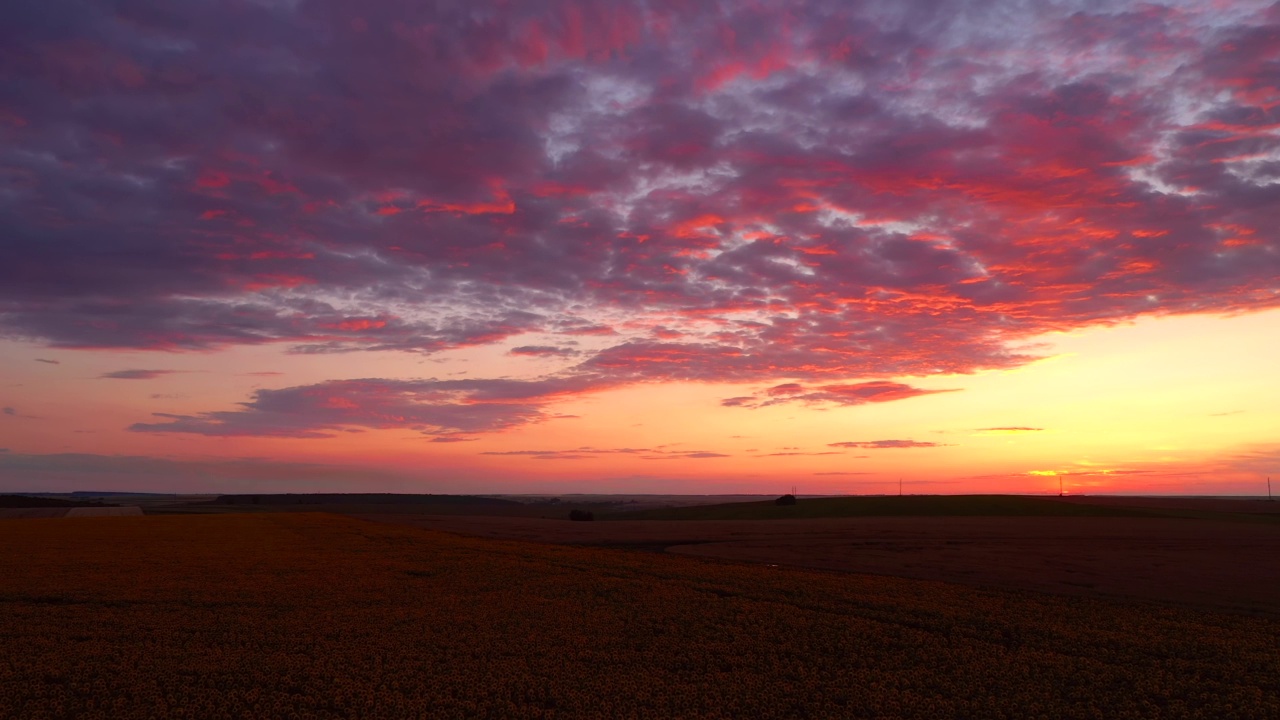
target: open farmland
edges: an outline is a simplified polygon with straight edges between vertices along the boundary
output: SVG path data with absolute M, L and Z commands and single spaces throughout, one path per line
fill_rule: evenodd
M 1190 498 L 1067 498 L 1008 495 L 909 495 L 905 496 L 853 496 L 806 498 L 794 505 L 778 505 L 771 500 L 660 508 L 612 514 L 603 518 L 617 520 L 752 520 L 863 517 L 1183 517 L 1239 520 L 1243 518 L 1280 525 L 1280 505 L 1263 501 L 1220 500 L 1212 501 Z
M 1270 619 L 1157 606 L 974 588 L 937 582 L 728 564 L 675 556 L 468 538 L 323 514 L 228 515 L 20 521 L 0 525 L 0 717 L 623 717 L 1162 717 L 1251 718 L 1280 716 L 1280 623 Z
M 906 496 L 802 499 L 795 507 L 758 502 L 669 508 L 614 515 L 606 522 L 569 522 L 562 519 L 362 513 L 359 517 L 490 538 L 650 550 L 736 561 L 964 583 L 976 587 L 1013 588 L 1082 596 L 1121 597 L 1280 616 L 1280 515 L 1273 511 L 1280 503 L 1184 499 L 1169 506 L 1154 498 L 1151 506 L 1095 504 L 1082 499 L 1067 500 L 1008 496 Z M 1124 498 L 1125 503 L 1143 504 L 1144 498 Z

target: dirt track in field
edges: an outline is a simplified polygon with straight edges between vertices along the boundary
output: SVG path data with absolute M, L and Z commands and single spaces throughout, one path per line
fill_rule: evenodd
M 510 517 L 463 517 L 363 513 L 357 517 L 483 537 L 551 543 L 596 545 L 669 552 L 722 560 L 794 566 L 833 571 L 878 574 L 1073 595 L 1116 596 L 1213 608 L 1280 615 L 1280 525 L 1191 519 L 1084 517 L 888 517 L 745 521 L 614 521 L 592 522 Z

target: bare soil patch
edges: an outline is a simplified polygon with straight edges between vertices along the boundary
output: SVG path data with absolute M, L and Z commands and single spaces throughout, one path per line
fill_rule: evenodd
M 1211 608 L 1280 615 L 1280 528 L 1272 524 L 1240 523 L 1193 519 L 1085 517 L 889 517 L 788 520 L 575 522 L 535 518 L 430 516 L 406 514 L 359 514 L 363 518 L 477 536 L 526 541 L 653 550 L 724 560 L 945 581 L 975 586 L 1025 589 L 1071 595 L 1125 597 Z

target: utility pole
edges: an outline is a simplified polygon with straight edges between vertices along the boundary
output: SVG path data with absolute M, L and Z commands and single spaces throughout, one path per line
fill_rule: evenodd
M 902 479 L 900 476 L 899 481 L 899 496 L 901 497 L 903 494 L 903 488 Z

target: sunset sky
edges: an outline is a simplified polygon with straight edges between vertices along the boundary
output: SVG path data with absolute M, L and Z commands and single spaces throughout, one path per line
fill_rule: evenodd
M 8 0 L 0 4 L 0 490 L 782 493 L 897 493 L 1006 492 L 1261 494 L 1280 467 L 1280 3 L 700 1 Z

